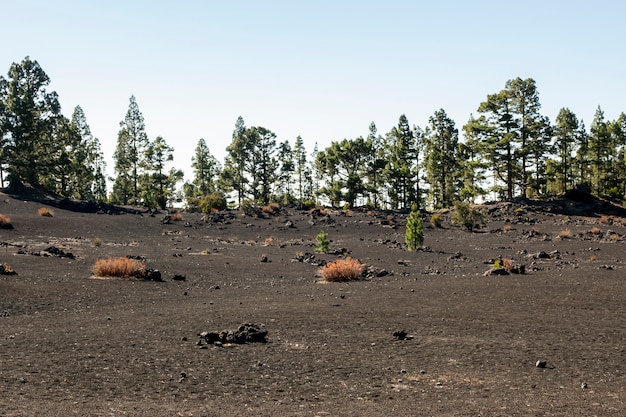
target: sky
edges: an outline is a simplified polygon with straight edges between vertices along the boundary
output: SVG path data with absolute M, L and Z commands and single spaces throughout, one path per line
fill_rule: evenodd
M 449 0 L 431 1 L 368 0 L 260 1 L 60 0 L 0 0 L 0 74 L 6 76 L 12 63 L 19 63 L 27 56 L 38 62 L 51 80 L 48 89 L 58 92 L 63 114 L 70 118 L 76 105 L 82 106 L 93 135 L 99 139 L 107 161 L 109 174 L 113 174 L 113 155 L 121 122 L 127 113 L 130 97 L 134 94 L 151 140 L 160 135 L 175 149 L 173 166 L 184 170 L 186 179 L 192 179 L 191 159 L 199 139 L 204 137 L 212 154 L 222 162 L 238 116 L 242 116 L 247 126 L 262 126 L 274 132 L 280 142 L 301 136 L 310 154 L 316 142 L 321 150 L 333 142 L 367 135 L 371 121 L 384 136 L 404 113 L 411 124 L 425 128 L 431 115 L 443 108 L 460 131 L 487 95 L 501 91 L 507 81 L 518 77 L 536 80 L 543 114 L 554 120 L 560 109 L 567 107 L 589 126 L 599 105 L 609 121 L 626 111 L 626 55 L 624 51 L 626 3 L 606 0 L 476 1 Z

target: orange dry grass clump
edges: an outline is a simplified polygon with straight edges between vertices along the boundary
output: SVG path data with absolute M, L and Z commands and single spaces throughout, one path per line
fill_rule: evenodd
M 181 213 L 178 212 L 171 214 L 170 219 L 173 221 L 182 221 L 183 219 L 183 217 Z
M 276 212 L 280 210 L 280 205 L 277 203 L 273 202 L 262 207 L 262 212 L 268 214 L 270 214 Z
M 121 277 L 125 278 L 134 277 L 139 277 L 143 276 L 146 268 L 146 265 L 141 261 L 124 257 L 118 258 L 108 257 L 110 258 L 101 259 L 97 260 L 93 268 L 94 276 L 101 277 Z
M 11 224 L 11 220 L 9 216 L 8 215 L 0 214 L 0 227 L 7 225 Z
M 340 259 L 336 261 L 328 263 L 320 269 L 320 273 L 326 282 L 340 282 L 356 280 L 360 279 L 363 273 L 363 265 L 356 259 L 347 258 L 345 259 Z
M 38 213 L 40 216 L 49 217 L 53 217 L 54 215 L 54 210 L 51 209 L 46 207 L 42 207 L 38 209 Z
M 570 229 L 564 229 L 559 232 L 559 237 L 562 239 L 566 239 L 571 238 L 572 234 L 572 233 Z

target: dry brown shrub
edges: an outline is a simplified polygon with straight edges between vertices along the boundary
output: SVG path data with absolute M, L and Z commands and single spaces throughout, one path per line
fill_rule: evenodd
M 262 207 L 262 212 L 267 214 L 271 214 L 280 210 L 280 206 L 278 203 L 272 202 L 274 203 L 269 203 L 269 204 Z
M 601 233 L 601 229 L 598 229 L 600 228 L 594 226 L 594 227 L 591 228 L 590 232 L 593 234 L 599 234 Z
M 0 214 L 0 227 L 4 227 L 10 225 L 11 223 L 11 219 L 8 215 Z
M 53 217 L 55 212 L 53 211 L 55 210 L 46 207 L 42 207 L 38 209 L 38 213 L 40 216 L 47 217 Z
M 612 233 L 610 236 L 611 241 L 615 242 L 620 240 L 621 236 L 617 233 Z
M 514 228 L 510 225 L 508 224 L 503 227 L 503 230 L 506 232 L 512 231 L 511 230 Z
M 117 258 L 110 257 L 108 258 L 97 260 L 93 268 L 94 276 L 99 277 L 120 277 L 125 278 L 136 277 L 140 277 L 144 275 L 147 266 L 142 262 L 138 260 L 125 257 Z
M 274 242 L 274 237 L 270 236 L 264 240 L 264 244 L 265 246 L 269 246 L 273 244 Z
M 567 239 L 572 237 L 572 233 L 570 229 L 569 228 L 560 231 L 558 236 L 562 239 Z
M 605 224 L 605 225 L 610 223 L 611 221 L 611 220 L 608 216 L 604 215 L 600 217 L 599 221 L 601 224 Z
M 350 258 L 340 259 L 333 262 L 329 262 L 321 268 L 320 273 L 325 282 L 341 282 L 359 280 L 362 276 L 364 268 L 362 264 L 358 260 Z
M 170 215 L 170 219 L 173 221 L 182 221 L 183 219 L 183 217 L 181 213 L 179 212 L 177 212 Z

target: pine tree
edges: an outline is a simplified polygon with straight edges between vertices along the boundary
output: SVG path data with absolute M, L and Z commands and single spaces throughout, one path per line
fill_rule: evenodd
M 235 124 L 235 128 L 232 135 L 232 143 L 226 148 L 227 154 L 220 180 L 226 192 L 232 190 L 237 191 L 238 205 L 241 206 L 246 195 L 247 191 L 247 183 L 250 181 L 246 177 L 247 168 L 250 164 L 252 147 L 246 135 L 246 129 L 244 120 L 240 115 Z
M 201 197 L 216 192 L 216 178 L 222 168 L 219 162 L 211 153 L 207 145 L 205 139 L 200 138 L 196 147 L 194 156 L 192 159 L 192 166 L 194 173 L 193 185 L 195 188 L 192 197 Z
M 458 198 L 461 168 L 458 156 L 458 132 L 453 121 L 447 116 L 443 108 L 429 118 L 429 125 L 424 136 L 425 152 L 426 179 L 430 186 L 431 199 L 435 208 L 451 207 L 453 201 Z
M 144 118 L 138 107 L 135 97 L 131 96 L 128 110 L 124 120 L 120 122 L 120 130 L 118 134 L 118 138 L 117 147 L 114 154 L 116 178 L 113 187 L 113 193 L 112 198 L 114 202 L 124 204 L 140 204 L 140 192 L 139 181 L 141 173 L 140 168 L 142 163 L 146 148 L 149 142 L 145 129 Z
M 554 143 L 555 149 L 560 161 L 557 167 L 558 183 L 559 185 L 558 192 L 563 193 L 567 192 L 572 187 L 573 173 L 573 165 L 572 161 L 574 148 L 579 127 L 579 122 L 574 113 L 567 108 L 562 108 L 559 112 L 556 118 L 556 124 L 554 130 Z
M 306 150 L 304 144 L 304 142 L 301 136 L 297 136 L 294 147 L 293 152 L 294 170 L 296 178 L 297 194 L 297 199 L 301 204 L 306 198 L 306 180 L 308 167 Z
M 2 162 L 6 163 L 11 188 L 15 188 L 24 183 L 35 185 L 40 184 L 42 179 L 56 164 L 53 157 L 58 149 L 57 144 L 54 139 L 55 132 L 61 116 L 60 106 L 56 92 L 48 92 L 46 88 L 51 81 L 38 63 L 27 57 L 19 64 L 13 63 L 8 74 L 8 81 L 0 76 L 0 109 L 2 114 L 0 118 L 2 125 L 0 129 L 3 141 Z
M 386 156 L 387 164 L 385 170 L 385 175 L 386 181 L 389 186 L 389 196 L 391 200 L 391 205 L 393 209 L 402 209 L 409 208 L 413 202 L 418 202 L 420 197 L 419 182 L 419 156 L 418 139 L 416 136 L 416 131 L 420 136 L 422 132 L 418 129 L 412 130 L 404 113 L 399 119 L 398 125 L 394 127 L 386 136 L 386 141 L 385 145 L 387 152 Z
M 167 172 L 165 167 L 167 163 L 173 161 L 173 155 L 174 149 L 166 143 L 164 139 L 159 136 L 146 147 L 141 163 L 141 167 L 143 172 L 140 178 L 141 201 L 149 207 L 155 207 L 166 208 L 167 202 L 173 195 L 173 190 L 176 184 L 183 177 L 182 172 L 174 169 Z
M 423 225 L 420 211 L 418 205 L 415 203 L 413 203 L 407 220 L 405 236 L 405 241 L 407 245 L 408 250 L 412 251 L 417 249 L 422 246 L 424 238 Z

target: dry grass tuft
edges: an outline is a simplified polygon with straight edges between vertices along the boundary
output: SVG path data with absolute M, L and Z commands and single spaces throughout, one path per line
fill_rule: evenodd
M 341 282 L 359 280 L 362 276 L 364 269 L 363 265 L 358 260 L 350 258 L 341 259 L 328 263 L 320 269 L 320 273 L 325 282 Z
M 280 209 L 280 205 L 277 203 L 271 203 L 262 207 L 262 212 L 267 214 L 271 214 L 279 211 Z
M 118 258 L 108 257 L 110 258 L 101 259 L 97 260 L 93 268 L 94 276 L 99 277 L 120 277 L 124 278 L 137 277 L 142 277 L 144 274 L 147 266 L 141 261 L 124 257 Z
M 182 221 L 183 219 L 183 217 L 181 213 L 179 212 L 177 212 L 170 215 L 170 219 L 173 221 Z
M 606 225 L 612 223 L 612 219 L 611 219 L 607 216 L 606 215 L 602 215 L 599 220 L 600 223 Z
M 508 225 L 503 226 L 503 230 L 506 232 L 508 232 L 514 229 L 513 228 L 511 225 L 507 224 Z
M 273 244 L 275 240 L 274 237 L 270 236 L 264 240 L 264 244 L 265 246 L 269 246 Z
M 8 215 L 0 214 L 0 228 L 4 228 L 9 226 L 10 224 L 11 226 L 11 219 Z
M 617 233 L 612 233 L 610 236 L 611 241 L 616 242 L 620 240 L 621 238 L 621 236 Z
M 95 247 L 101 247 L 103 242 L 102 241 L 100 238 L 97 238 L 92 241 L 92 245 Z
M 567 229 L 561 230 L 559 233 L 559 238 L 564 239 L 568 239 L 572 237 L 572 233 L 570 229 L 568 227 Z
M 601 229 L 597 227 L 593 226 L 595 227 L 592 227 L 590 231 L 592 234 L 596 234 L 596 235 L 601 233 Z
M 47 207 L 42 207 L 38 209 L 38 213 L 40 216 L 47 217 L 53 217 L 55 212 L 54 211 L 54 210 Z

